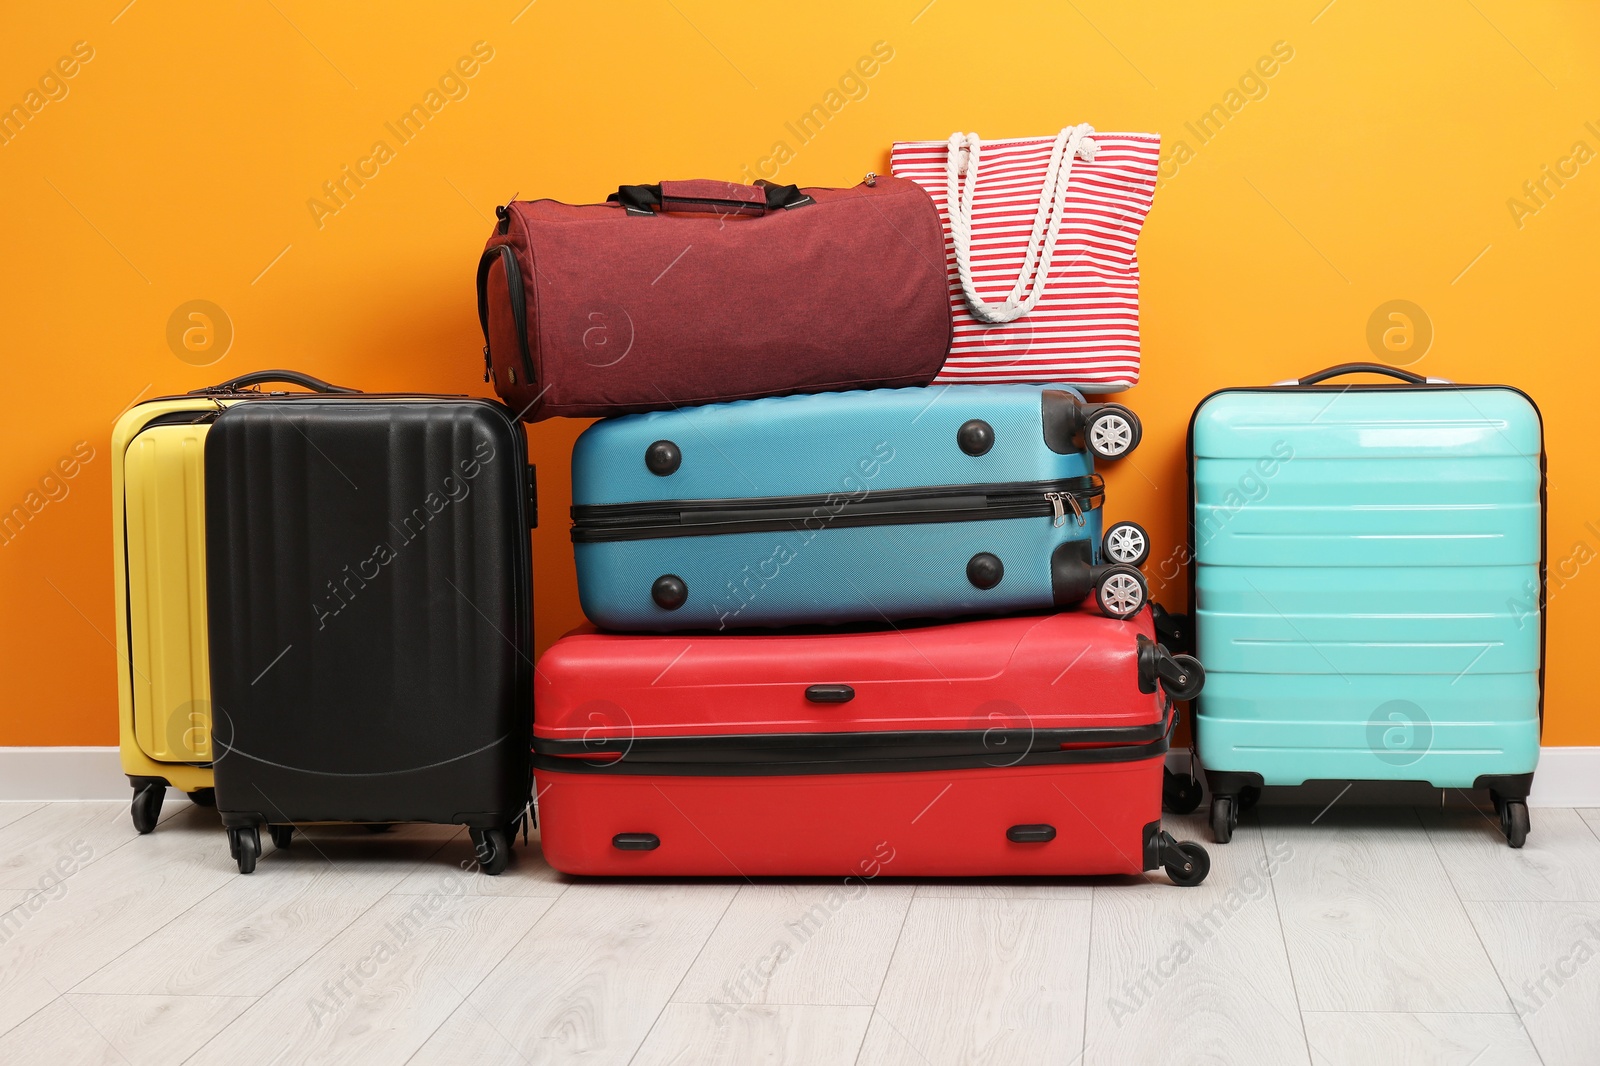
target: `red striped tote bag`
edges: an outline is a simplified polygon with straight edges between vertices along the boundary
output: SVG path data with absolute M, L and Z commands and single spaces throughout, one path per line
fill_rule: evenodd
M 940 383 L 1062 382 L 1088 392 L 1112 392 L 1133 386 L 1139 377 L 1138 264 L 1135 246 L 1155 191 L 1160 140 L 1156 133 L 1098 133 L 1082 123 L 1052 136 L 982 142 L 976 134 L 953 134 L 948 141 L 895 143 L 891 155 L 892 173 L 923 185 L 938 206 L 946 232 L 946 252 L 954 325 L 953 347 L 936 381 Z

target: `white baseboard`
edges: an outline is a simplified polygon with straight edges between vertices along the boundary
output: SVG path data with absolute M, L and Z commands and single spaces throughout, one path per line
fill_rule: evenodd
M 120 753 L 116 747 L 0 747 L 0 801 L 35 800 L 88 800 L 127 799 L 131 794 L 127 779 L 121 768 Z
M 130 793 L 117 748 L 108 747 L 0 747 L 0 801 L 126 799 Z M 1592 747 L 1542 747 L 1530 807 L 1600 807 L 1600 746 Z M 1174 752 L 1168 754 L 1168 764 L 1175 769 L 1188 768 L 1188 752 Z
M 1600 747 L 1542 747 L 1529 803 L 1530 807 L 1600 807 Z

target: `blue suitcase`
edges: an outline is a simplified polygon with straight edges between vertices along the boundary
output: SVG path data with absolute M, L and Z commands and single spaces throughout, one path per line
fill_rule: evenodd
M 1208 680 L 1194 719 L 1197 752 L 1213 794 L 1211 821 L 1218 842 L 1229 840 L 1240 806 L 1264 785 L 1298 785 L 1313 780 L 1425 781 L 1439 788 L 1488 788 L 1511 847 L 1520 847 L 1529 828 L 1526 802 L 1538 756 L 1542 691 L 1544 465 L 1540 414 L 1528 396 L 1511 387 L 1458 385 L 1372 364 L 1347 364 L 1276 386 L 1220 390 L 1202 401 L 1189 430 L 1193 625 Z M 1398 383 L 1319 385 L 1352 371 L 1387 374 Z
M 1126 455 L 1139 441 L 1139 421 L 1121 405 L 1088 402 L 1065 387 L 958 385 L 768 398 L 625 416 L 592 424 L 573 447 L 573 535 L 581 605 L 592 622 L 610 629 L 656 631 L 872 621 L 1003 613 L 1078 605 L 1091 595 L 1113 617 L 1131 617 L 1148 596 L 1138 568 L 1149 541 L 1133 522 L 1101 530 L 1102 484 L 1092 460 Z

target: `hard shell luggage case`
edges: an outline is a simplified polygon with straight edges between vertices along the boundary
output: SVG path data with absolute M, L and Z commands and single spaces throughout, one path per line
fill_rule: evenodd
M 887 620 L 1025 611 L 1078 605 L 1093 593 L 1106 613 L 1126 617 L 1139 609 L 1147 592 L 1136 565 L 1145 558 L 1147 537 L 1131 522 L 1101 532 L 1102 487 L 1090 453 L 1114 459 L 1137 445 L 1137 417 L 1117 404 L 1088 404 L 1072 389 L 1031 386 L 947 386 L 775 398 L 629 416 L 595 423 L 579 437 L 573 454 L 573 531 L 580 600 L 588 619 L 608 629 L 657 631 Z
M 206 537 L 217 803 L 241 872 L 250 872 L 260 851 L 259 826 L 267 824 L 278 847 L 287 846 L 296 822 L 427 822 L 469 825 L 483 870 L 498 874 L 530 793 L 531 529 L 535 519 L 533 473 L 521 424 L 499 403 L 462 397 L 358 396 L 271 399 L 235 406 L 218 418 L 206 442 Z
M 814 630 L 701 637 L 574 631 L 545 652 L 536 676 L 535 764 L 543 852 L 552 867 L 570 874 L 650 876 L 952 876 L 1138 874 L 1162 865 L 1179 884 L 1198 884 L 1209 868 L 1203 849 L 1161 831 L 1162 777 L 1174 699 L 1198 689 L 1204 675 L 1192 658 L 1171 656 L 1155 642 L 1148 610 L 1125 622 L 1079 611 L 898 629 Z
M 137 404 L 119 417 L 112 435 L 112 473 L 115 613 L 121 766 L 134 790 L 130 815 L 138 832 L 149 833 L 156 825 L 168 786 L 177 787 L 202 806 L 213 803 L 210 736 L 211 708 L 206 618 L 204 529 L 204 442 L 215 416 L 234 403 L 262 395 L 255 387 L 265 383 L 288 383 L 325 393 L 350 391 L 295 371 L 267 369 L 184 395 L 158 398 Z
M 1372 364 L 1348 364 L 1273 387 L 1222 390 L 1200 403 L 1190 426 L 1194 628 L 1210 676 L 1196 718 L 1197 749 L 1213 794 L 1212 819 L 1218 840 L 1229 839 L 1242 792 L 1321 779 L 1426 781 L 1439 788 L 1490 788 L 1510 846 L 1520 847 L 1528 827 L 1526 799 L 1538 757 L 1542 685 L 1543 521 L 1544 471 L 1540 414 L 1528 396 L 1507 386 L 1458 385 Z M 1320 384 L 1350 372 L 1381 373 L 1399 380 L 1385 384 Z

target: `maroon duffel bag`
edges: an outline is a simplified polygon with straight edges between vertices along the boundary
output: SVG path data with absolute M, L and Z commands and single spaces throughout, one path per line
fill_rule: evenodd
M 485 337 L 485 372 L 499 394 L 529 422 L 555 416 L 599 416 L 783 394 L 928 384 L 939 370 L 950 347 L 952 322 L 942 224 L 928 193 L 908 180 L 873 175 L 849 189 L 752 186 L 705 180 L 622 187 L 606 204 L 569 205 L 550 200 L 514 201 L 501 209 L 477 271 L 479 314 Z

